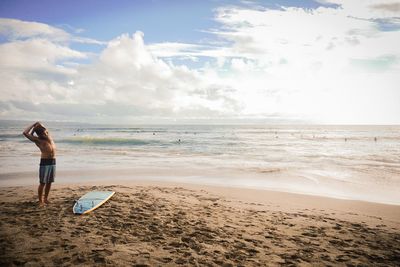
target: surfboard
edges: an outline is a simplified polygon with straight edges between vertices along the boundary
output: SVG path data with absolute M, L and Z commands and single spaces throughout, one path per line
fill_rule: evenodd
M 73 207 L 73 213 L 76 214 L 85 214 L 90 212 L 101 206 L 103 204 L 115 194 L 115 192 L 111 191 L 91 191 L 82 196 L 79 200 L 76 201 Z

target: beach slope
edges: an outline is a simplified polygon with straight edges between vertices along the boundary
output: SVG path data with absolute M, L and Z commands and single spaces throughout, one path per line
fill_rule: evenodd
M 134 185 L 103 185 L 94 187 L 85 185 L 57 185 L 51 193 L 51 204 L 43 208 L 38 207 L 34 187 L 16 187 L 0 188 L 0 266 L 25 265 L 32 266 L 93 265 L 126 266 L 130 265 L 151 266 L 195 265 L 218 266 L 294 265 L 333 266 L 397 266 L 400 261 L 400 207 L 385 205 L 336 200 L 282 193 L 264 191 L 181 185 L 161 185 L 138 183 Z M 79 216 L 72 213 L 73 202 L 89 190 L 111 190 L 117 192 L 108 202 L 90 214 Z

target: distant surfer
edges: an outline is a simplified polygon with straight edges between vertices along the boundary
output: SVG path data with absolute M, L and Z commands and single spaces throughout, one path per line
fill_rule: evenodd
M 42 206 L 45 204 L 49 204 L 48 198 L 51 186 L 54 181 L 55 176 L 56 172 L 56 165 L 55 152 L 56 148 L 54 143 L 48 131 L 40 122 L 36 122 L 25 129 L 23 133 L 24 136 L 37 145 L 41 152 L 41 156 L 39 172 L 39 181 L 40 183 L 38 189 L 39 205 Z M 43 188 L 44 190 L 44 197 L 43 194 Z

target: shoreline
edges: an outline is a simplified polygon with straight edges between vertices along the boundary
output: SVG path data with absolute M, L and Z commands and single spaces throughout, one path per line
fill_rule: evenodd
M 121 184 L 126 183 L 135 183 L 139 182 L 184 184 L 196 186 L 222 187 L 224 188 L 257 190 L 261 191 L 285 193 L 305 196 L 326 198 L 330 199 L 348 201 L 355 201 L 375 204 L 395 206 L 400 207 L 400 199 L 395 202 L 369 199 L 361 197 L 340 195 L 331 193 L 309 192 L 303 190 L 286 188 L 270 181 L 279 180 L 289 184 L 291 179 L 299 179 L 299 177 L 287 174 L 268 174 L 268 177 L 256 175 L 249 173 L 231 173 L 227 174 L 221 171 L 216 171 L 212 169 L 207 169 L 202 173 L 198 170 L 181 169 L 171 171 L 171 169 L 159 169 L 153 170 L 148 168 L 122 169 L 107 168 L 97 169 L 57 170 L 57 176 L 54 185 L 66 185 L 86 183 L 91 184 L 103 184 L 109 181 L 119 181 Z M 21 171 L 23 172 L 0 173 L 0 188 L 18 186 L 28 186 L 38 184 L 37 171 Z M 369 195 L 375 196 L 376 190 Z M 304 178 L 304 181 L 311 182 Z
M 123 179 L 117 179 L 112 181 L 106 180 L 92 180 L 81 182 L 57 183 L 53 183 L 52 190 L 56 189 L 60 190 L 79 187 L 97 187 L 102 186 L 127 187 L 153 187 L 180 188 L 211 193 L 230 200 L 243 203 L 256 203 L 260 205 L 268 205 L 271 207 L 276 207 L 280 210 L 290 211 L 291 210 L 308 210 L 331 211 L 349 215 L 355 214 L 387 221 L 400 229 L 400 205 L 373 202 L 358 200 L 342 199 L 325 196 L 298 193 L 264 189 L 248 188 L 229 186 L 201 184 L 186 182 L 175 182 L 167 180 L 161 181 L 162 180 L 134 179 L 129 180 Z M 37 184 L 28 185 L 6 186 L 0 186 L 0 191 L 13 189 L 32 190 L 32 194 L 36 197 L 36 190 Z M 346 217 L 351 218 L 351 216 Z

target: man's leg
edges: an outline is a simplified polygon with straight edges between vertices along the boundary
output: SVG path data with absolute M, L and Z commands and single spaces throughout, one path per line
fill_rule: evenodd
M 49 183 L 45 184 L 45 192 L 44 199 L 44 203 L 49 204 L 48 197 L 51 187 L 51 184 L 53 183 Z
M 38 192 L 39 204 L 42 205 L 43 205 L 43 199 L 42 197 L 43 193 L 43 189 L 45 185 L 46 184 L 40 183 L 38 188 Z

